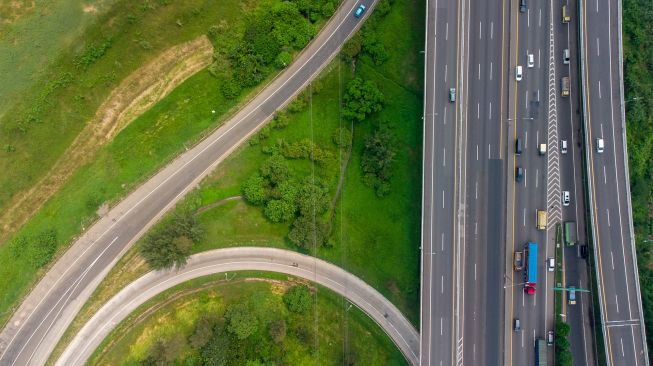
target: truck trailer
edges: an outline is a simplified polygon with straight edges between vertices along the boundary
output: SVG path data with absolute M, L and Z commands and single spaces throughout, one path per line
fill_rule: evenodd
M 526 254 L 526 279 L 524 291 L 530 295 L 535 294 L 537 281 L 538 250 L 538 244 L 534 242 L 529 242 L 525 248 Z
M 563 231 L 564 229 L 564 242 L 566 246 L 574 246 L 577 242 L 576 229 L 576 225 L 574 221 L 566 221 L 568 222 L 564 222 Z
M 545 340 L 543 339 L 537 339 L 535 343 L 535 365 L 540 366 L 547 366 L 547 345 Z

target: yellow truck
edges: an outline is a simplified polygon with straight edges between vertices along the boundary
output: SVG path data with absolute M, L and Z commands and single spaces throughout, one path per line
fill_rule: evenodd
M 561 78 L 561 96 L 564 97 L 568 97 L 570 93 L 570 82 L 569 77 L 566 76 Z
M 569 23 L 570 21 L 570 17 L 568 7 L 566 4 L 562 6 L 562 22 L 565 23 Z
M 547 224 L 547 211 L 541 210 L 537 210 L 536 217 L 536 226 L 538 230 L 546 230 Z

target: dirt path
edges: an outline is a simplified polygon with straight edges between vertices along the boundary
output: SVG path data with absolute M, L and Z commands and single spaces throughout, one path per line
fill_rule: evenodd
M 93 160 L 98 150 L 109 142 L 132 121 L 168 94 L 176 87 L 191 76 L 212 62 L 213 47 L 207 37 L 203 36 L 192 41 L 170 48 L 149 63 L 133 72 L 112 92 L 104 103 L 100 106 L 95 115 L 46 175 L 28 190 L 16 195 L 8 205 L 8 209 L 0 214 L 0 240 L 5 240 L 36 213 L 42 206 L 72 175 L 80 166 Z
M 203 213 L 211 209 L 233 200 L 241 200 L 242 196 L 238 195 L 238 196 L 227 197 L 218 201 L 202 207 L 196 210 L 195 215 L 198 215 Z

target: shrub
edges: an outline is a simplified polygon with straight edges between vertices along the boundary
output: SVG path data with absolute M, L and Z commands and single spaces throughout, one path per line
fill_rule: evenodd
M 258 330 L 258 321 L 256 317 L 245 303 L 236 303 L 228 307 L 225 316 L 228 322 L 228 330 L 240 340 L 243 340 L 247 338 Z
M 313 304 L 313 298 L 309 288 L 305 285 L 297 285 L 290 288 L 283 296 L 283 300 L 288 310 L 294 313 L 302 314 L 310 310 Z
M 365 81 L 362 79 L 357 77 L 349 82 L 346 89 L 346 92 L 343 98 L 344 104 L 342 112 L 344 117 L 358 121 L 362 121 L 370 114 L 381 110 L 384 99 L 383 95 L 378 89 L 374 83 L 370 81 Z
M 240 86 L 236 81 L 232 79 L 228 79 L 222 84 L 221 89 L 221 90 L 223 94 L 226 99 L 234 99 L 240 95 L 241 91 L 242 90 Z
M 266 201 L 267 197 L 267 183 L 263 177 L 256 173 L 246 180 L 243 184 L 241 188 L 242 193 L 246 201 L 252 204 L 257 205 L 261 205 Z
M 371 136 L 366 139 L 365 146 L 361 160 L 361 168 L 364 174 L 364 183 L 370 187 L 375 189 L 377 196 L 382 197 L 386 195 L 389 191 L 389 181 L 392 176 L 392 167 L 396 153 L 395 138 L 388 127 L 383 123 Z
M 191 253 L 192 245 L 200 239 L 201 235 L 201 228 L 193 215 L 189 211 L 174 216 L 170 222 L 152 231 L 145 239 L 139 247 L 139 252 L 151 267 L 155 269 L 162 269 L 175 267 L 179 268 L 185 264 L 188 257 Z

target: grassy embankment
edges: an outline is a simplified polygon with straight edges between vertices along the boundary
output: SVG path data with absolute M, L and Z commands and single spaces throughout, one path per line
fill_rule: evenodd
M 255 316 L 255 331 L 244 340 L 236 341 L 230 336 L 221 335 L 231 339 L 218 351 L 226 358 L 242 357 L 241 361 L 276 361 L 291 365 L 311 364 L 318 360 L 320 364 L 341 364 L 346 361 L 364 365 L 406 365 L 402 355 L 377 325 L 355 307 L 351 307 L 345 299 L 321 287 L 317 287 L 311 300 L 311 309 L 303 313 L 292 312 L 284 303 L 284 293 L 292 286 L 298 284 L 296 279 L 280 275 L 253 273 L 238 273 L 235 278 L 224 282 L 224 275 L 212 276 L 190 281 L 165 292 L 142 306 L 116 328 L 98 349 L 90 363 L 96 365 L 139 365 L 152 351 L 153 345 L 158 341 L 166 344 L 166 356 L 173 357 L 182 364 L 199 364 L 211 354 L 208 346 L 196 347 L 207 339 L 200 339 L 196 330 L 200 317 L 216 319 L 214 329 L 227 328 L 226 324 L 231 324 L 225 317 L 226 309 L 235 304 L 245 304 Z M 272 332 L 274 322 L 283 324 L 281 334 Z M 276 342 L 271 338 L 276 335 Z
M 653 37 L 653 5 L 648 0 L 625 0 L 623 4 L 624 67 L 628 153 L 634 224 L 636 237 L 639 272 L 647 335 L 649 355 L 653 358 L 653 250 L 653 182 Z
M 7 320 L 18 300 L 38 277 L 39 270 L 75 236 L 96 218 L 96 210 L 104 203 L 112 204 L 207 131 L 216 127 L 244 98 L 271 77 L 275 67 L 259 68 L 261 82 L 244 88 L 227 100 L 221 86 L 231 80 L 225 57 L 242 37 L 246 19 L 256 12 L 265 13 L 267 8 L 281 1 L 265 1 L 263 6 L 257 1 L 204 1 L 196 0 L 177 5 L 166 1 L 142 3 L 118 2 L 85 33 L 86 44 L 63 55 L 48 72 L 50 79 L 44 89 L 35 89 L 12 112 L 16 118 L 3 125 L 0 142 L 7 145 L 0 160 L 0 169 L 8 174 L 2 175 L 3 190 L 0 205 L 4 204 L 13 193 L 32 184 L 56 159 L 73 139 L 115 85 L 126 75 L 170 45 L 191 39 L 208 32 L 217 53 L 223 58 L 216 77 L 205 69 L 191 77 L 127 127 L 110 143 L 99 150 L 93 162 L 80 168 L 25 226 L 15 236 L 9 245 L 0 245 L 0 324 Z M 318 17 L 315 28 L 324 23 L 323 17 Z

